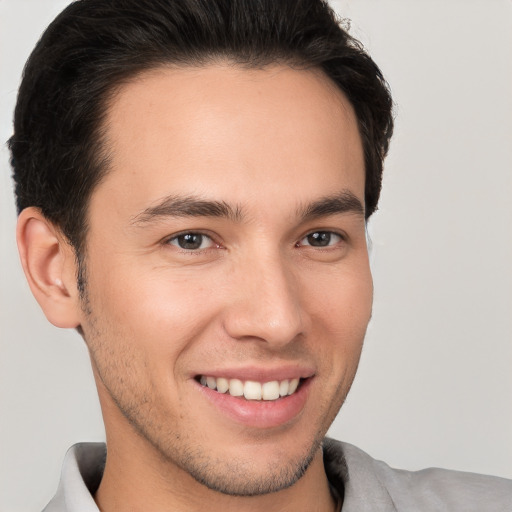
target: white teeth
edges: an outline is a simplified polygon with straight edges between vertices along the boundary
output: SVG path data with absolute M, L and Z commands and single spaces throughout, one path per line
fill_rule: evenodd
M 289 382 L 288 380 L 284 380 L 280 382 L 279 389 L 279 393 L 281 397 L 284 396 L 288 395 L 289 386 Z
M 229 382 L 229 391 L 230 395 L 235 396 L 242 396 L 244 393 L 244 386 L 242 382 L 238 379 L 231 379 Z
M 229 382 L 227 379 L 223 378 L 217 378 L 216 381 L 216 387 L 218 392 L 222 393 L 226 393 L 229 389 Z
M 288 395 L 289 395 L 293 394 L 296 390 L 298 386 L 299 382 L 299 379 L 291 379 L 289 383 Z
M 261 400 L 262 396 L 262 387 L 260 383 L 252 381 L 246 381 L 244 385 L 244 397 L 248 400 Z
M 275 400 L 280 397 L 279 390 L 279 382 L 277 381 L 265 382 L 261 387 L 262 389 L 262 398 L 265 400 Z
M 287 379 L 280 381 L 271 381 L 263 383 L 252 381 L 243 381 L 236 379 L 217 378 L 209 376 L 201 376 L 199 380 L 202 385 L 207 387 L 220 393 L 224 393 L 228 392 L 231 396 L 239 397 L 243 396 L 248 400 L 265 400 L 270 401 L 293 394 L 297 390 L 300 380 L 297 378 L 289 380 Z

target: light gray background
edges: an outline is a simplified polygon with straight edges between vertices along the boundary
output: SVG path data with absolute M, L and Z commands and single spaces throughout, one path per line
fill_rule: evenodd
M 352 32 L 366 44 L 391 84 L 397 106 L 396 134 L 387 163 L 381 207 L 369 226 L 373 244 L 372 261 L 375 283 L 375 307 L 358 376 L 347 402 L 331 430 L 332 435 L 355 444 L 392 465 L 410 469 L 439 466 L 512 477 L 512 148 L 512 2 L 508 0 L 345 0 L 332 3 L 343 16 L 352 18 Z M 0 227 L 1 247 L 0 325 L 1 345 L 0 368 L 0 510 L 8 512 L 40 510 L 55 491 L 62 458 L 67 447 L 78 441 L 103 439 L 103 429 L 85 346 L 75 332 L 58 330 L 47 323 L 30 294 L 18 262 L 14 239 L 15 219 L 7 149 L 0 148 Z M 23 63 L 43 29 L 68 2 L 64 0 L 0 0 L 0 141 L 5 141 L 11 133 L 11 116 Z

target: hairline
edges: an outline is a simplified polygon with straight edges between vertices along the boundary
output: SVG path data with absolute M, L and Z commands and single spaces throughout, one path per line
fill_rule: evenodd
M 360 119 L 352 102 L 342 87 L 331 78 L 321 65 L 309 64 L 302 59 L 284 58 L 262 59 L 253 64 L 245 62 L 233 55 L 214 55 L 186 63 L 179 63 L 162 60 L 146 67 L 135 70 L 114 81 L 99 100 L 98 105 L 98 124 L 92 135 L 91 140 L 96 147 L 100 158 L 95 158 L 94 164 L 98 172 L 97 179 L 90 188 L 84 202 L 83 221 L 83 231 L 79 243 L 79 247 L 75 247 L 75 242 L 66 237 L 77 251 L 86 251 L 86 240 L 89 224 L 88 214 L 92 196 L 97 188 L 113 169 L 111 165 L 112 161 L 112 154 L 109 137 L 109 121 L 111 111 L 124 88 L 166 70 L 200 70 L 210 67 L 224 67 L 249 71 L 254 70 L 266 70 L 270 68 L 288 68 L 293 70 L 309 72 L 323 80 L 325 85 L 333 91 L 341 95 L 353 111 L 362 147 L 364 154 L 365 144 L 360 125 Z M 365 163 L 364 169 L 365 177 L 368 170 Z M 365 209 L 365 221 L 369 218 Z

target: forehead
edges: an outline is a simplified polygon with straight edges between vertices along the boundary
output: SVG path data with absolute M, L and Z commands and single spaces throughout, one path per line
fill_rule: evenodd
M 103 197 L 112 205 L 120 197 L 119 207 L 141 209 L 169 194 L 192 194 L 232 202 L 257 204 L 260 197 L 293 198 L 295 202 L 308 202 L 313 194 L 326 195 L 348 189 L 364 201 L 364 158 L 355 115 L 351 106 L 342 93 L 322 72 L 315 70 L 298 70 L 278 65 L 260 69 L 243 69 L 233 65 L 219 64 L 198 68 L 159 68 L 145 73 L 120 88 L 109 108 L 106 124 L 107 145 L 111 153 L 111 168 L 104 181 L 93 194 L 91 209 L 96 201 L 95 196 Z

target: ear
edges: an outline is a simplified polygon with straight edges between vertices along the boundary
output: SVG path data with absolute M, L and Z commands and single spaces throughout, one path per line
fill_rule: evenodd
M 59 229 L 46 219 L 38 208 L 30 207 L 23 210 L 19 215 L 17 227 L 17 243 L 23 269 L 32 293 L 41 307 L 48 320 L 57 327 L 68 328 L 74 328 L 80 326 L 80 300 L 76 280 L 76 266 L 74 250 Z

